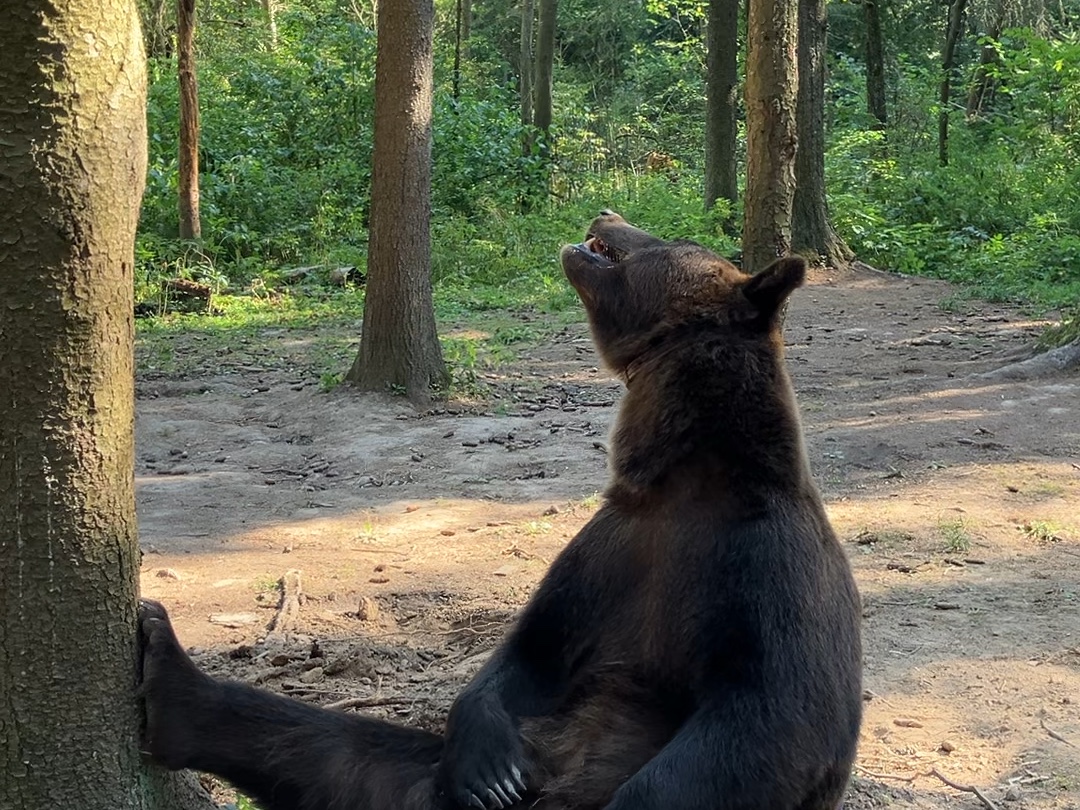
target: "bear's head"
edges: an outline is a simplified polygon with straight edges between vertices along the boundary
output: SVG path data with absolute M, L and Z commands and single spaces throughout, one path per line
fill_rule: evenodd
M 778 328 L 780 310 L 790 293 L 805 281 L 806 262 L 795 256 L 779 259 L 752 277 L 743 273 L 726 260 L 692 241 L 665 241 L 635 227 L 613 211 L 604 210 L 592 223 L 582 244 L 564 246 L 560 255 L 564 272 L 584 303 L 598 350 L 610 369 L 625 376 L 633 363 L 674 334 L 721 330 L 734 336 L 757 336 Z

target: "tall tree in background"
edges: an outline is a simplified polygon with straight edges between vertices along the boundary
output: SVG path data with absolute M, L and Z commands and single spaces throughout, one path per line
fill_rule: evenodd
M 535 61 L 533 120 L 537 128 L 544 132 L 545 136 L 549 135 L 552 119 L 552 89 L 557 9 L 557 0 L 539 0 L 539 14 Z
M 938 142 L 939 162 L 942 166 L 948 165 L 949 159 L 948 141 L 949 109 L 951 102 L 951 79 L 955 64 L 956 47 L 963 29 L 963 21 L 968 0 L 951 0 L 949 7 L 946 41 L 943 53 L 939 100 Z
M 168 0 L 140 0 L 139 8 L 145 39 L 147 55 L 151 57 L 167 57 L 172 55 L 172 21 L 169 17 L 168 9 L 174 5 Z
M 195 19 L 195 0 L 178 0 L 177 41 L 179 86 L 180 90 L 179 119 L 180 123 L 179 144 L 178 179 L 179 195 L 179 235 L 181 239 L 199 239 L 201 235 L 201 222 L 199 206 L 199 136 L 200 128 L 197 81 L 195 69 L 194 39 Z
M 262 0 L 263 9 L 267 18 L 269 46 L 271 50 L 276 50 L 278 41 L 277 12 L 277 0 Z
M 360 349 L 347 378 L 362 390 L 381 391 L 400 387 L 413 402 L 426 402 L 449 381 L 437 335 L 433 308 L 431 274 L 431 173 L 433 65 L 432 34 L 434 15 L 433 0 L 382 0 L 378 3 L 374 141 L 367 285 Z
M 797 146 L 796 117 L 798 86 L 797 48 L 798 28 L 798 0 L 749 0 L 746 75 L 747 178 L 745 195 L 743 239 L 743 270 L 754 273 L 790 250 L 790 231 L 795 182 L 794 166 Z
M 979 65 L 974 74 L 969 88 L 966 115 L 970 119 L 976 118 L 989 110 L 997 89 L 996 69 L 1001 62 L 998 46 L 1005 24 L 1005 14 L 1003 9 L 997 10 L 981 45 Z
M 865 31 L 866 84 L 867 106 L 868 111 L 877 121 L 880 127 L 884 127 L 887 122 L 886 94 L 884 64 L 884 51 L 881 24 L 880 0 L 863 0 Z
M 717 199 L 726 199 L 734 207 L 738 197 L 736 150 L 737 124 L 737 73 L 739 0 L 709 0 L 706 31 L 707 43 L 707 71 L 706 94 L 707 99 L 705 161 L 705 207 L 710 210 Z
M 145 70 L 142 38 L 134 0 L 7 3 L 0 35 L 0 245 L 0 391 L 4 391 L 0 432 L 0 725 L 0 807 L 153 810 L 197 806 L 190 784 L 143 763 L 138 742 L 136 600 L 139 563 L 133 481 L 133 244 L 146 167 Z
M 826 264 L 833 267 L 845 267 L 852 257 L 851 251 L 835 231 L 830 220 L 826 195 L 825 172 L 825 99 L 827 16 L 826 0 L 799 0 L 798 51 L 798 85 L 797 118 L 798 146 L 795 163 L 795 191 L 792 210 L 791 245 L 794 251 L 807 255 L 817 255 Z
M 534 37 L 533 30 L 535 14 L 534 0 L 521 0 L 521 18 L 520 41 L 519 72 L 520 118 L 522 124 L 527 128 L 533 123 L 533 41 Z M 526 152 L 531 144 L 526 142 Z

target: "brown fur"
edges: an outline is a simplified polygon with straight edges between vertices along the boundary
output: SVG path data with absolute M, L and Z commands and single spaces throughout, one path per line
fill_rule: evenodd
M 159 614 L 145 614 L 149 748 L 166 765 L 206 768 L 238 783 L 273 810 L 431 809 L 480 803 L 490 808 L 514 802 L 515 793 L 540 810 L 730 809 L 835 810 L 853 761 L 861 709 L 859 605 L 849 566 L 826 518 L 807 463 L 794 397 L 783 360 L 778 314 L 806 271 L 801 258 L 782 259 L 751 278 L 694 242 L 663 242 L 607 211 L 593 223 L 585 243 L 562 250 L 563 269 L 585 304 L 598 350 L 629 388 L 611 436 L 611 485 L 604 506 L 559 555 L 507 637 L 453 705 L 444 738 L 375 721 L 318 710 L 244 687 L 218 684 L 194 670 Z

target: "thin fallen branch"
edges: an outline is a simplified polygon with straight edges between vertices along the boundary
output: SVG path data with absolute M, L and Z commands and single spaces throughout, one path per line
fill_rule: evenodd
M 300 609 L 301 581 L 301 571 L 294 569 L 289 569 L 282 577 L 280 583 L 282 594 L 280 604 L 267 636 L 268 640 L 283 640 L 286 634 L 294 629 L 298 618 Z
M 1040 717 L 1040 724 L 1043 730 L 1046 731 L 1049 736 L 1071 747 L 1075 748 L 1078 746 L 1067 738 L 1047 726 L 1045 722 L 1045 719 Z
M 942 774 L 935 768 L 929 772 L 929 775 L 936 777 L 948 786 L 959 791 L 973 794 L 990 810 L 999 810 L 998 806 L 991 800 L 977 787 L 973 785 L 963 785 L 953 781 Z
M 905 776 L 894 774 L 875 772 L 868 769 L 856 763 L 854 768 L 861 773 L 872 778 L 893 780 L 911 783 L 918 777 L 917 773 L 910 776 Z
M 422 697 L 403 698 L 385 697 L 371 697 L 365 698 L 353 697 L 326 704 L 322 708 L 331 709 L 365 708 L 398 705 L 409 705 L 421 702 L 426 702 L 430 698 Z

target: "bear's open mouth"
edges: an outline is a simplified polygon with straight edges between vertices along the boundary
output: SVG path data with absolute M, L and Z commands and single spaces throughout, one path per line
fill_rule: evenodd
M 624 259 L 628 252 L 619 249 L 612 245 L 607 243 L 592 233 L 588 233 L 582 247 L 588 251 L 603 257 L 612 263 L 617 263 Z

